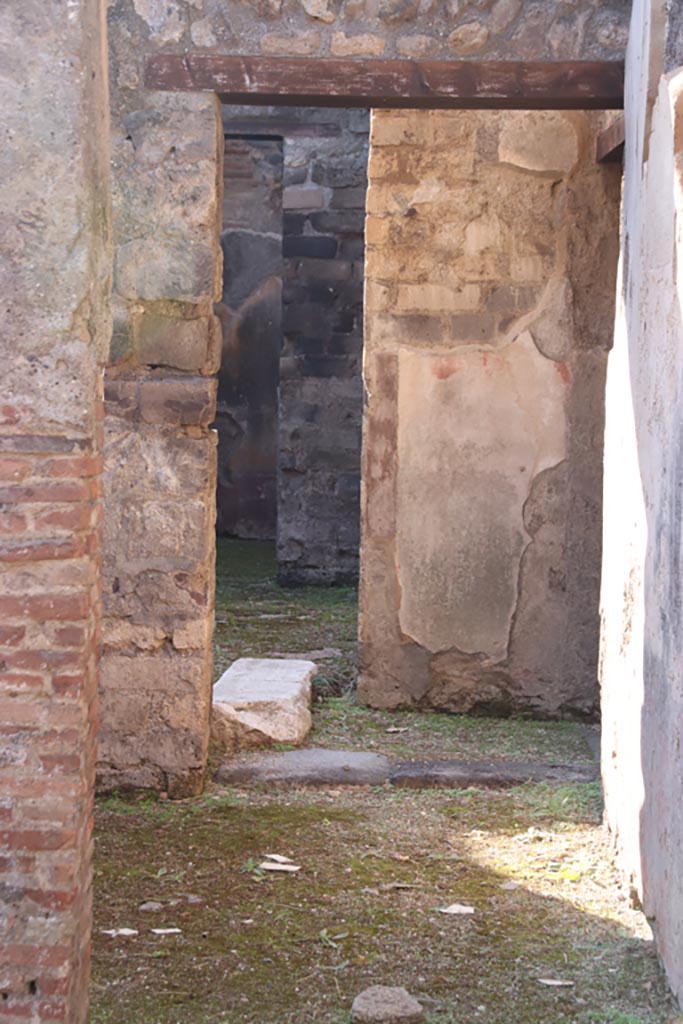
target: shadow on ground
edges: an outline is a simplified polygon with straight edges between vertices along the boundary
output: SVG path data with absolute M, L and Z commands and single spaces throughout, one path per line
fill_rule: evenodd
M 600 795 L 596 785 L 527 785 L 507 792 L 351 790 L 270 792 L 218 791 L 184 804 L 101 802 L 97 812 L 92 1024 L 344 1024 L 356 993 L 372 983 L 401 984 L 423 1000 L 430 1024 L 569 1024 L 662 1024 L 674 1013 L 644 920 L 621 897 L 600 819 Z M 266 853 L 290 857 L 302 871 L 278 877 L 258 869 Z M 438 910 L 455 902 L 474 907 L 474 915 L 446 915 Z M 134 928 L 136 935 L 112 937 L 103 932 L 115 928 Z M 545 986 L 540 979 L 573 983 L 565 986 Z M 178 928 L 177 934 L 154 934 L 153 929 Z M 140 910 L 146 900 L 161 905 L 155 910 Z

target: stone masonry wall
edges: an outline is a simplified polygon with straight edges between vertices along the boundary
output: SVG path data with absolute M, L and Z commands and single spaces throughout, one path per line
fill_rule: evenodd
M 586 0 L 549 3 L 538 0 L 193 0 L 189 5 L 178 0 L 135 0 L 135 11 L 151 28 L 150 41 L 155 48 L 185 52 L 192 48 L 248 55 L 267 55 L 454 59 L 487 57 L 507 60 L 621 58 L 625 47 L 628 22 L 628 5 L 621 0 Z
M 223 252 L 223 296 L 217 310 L 222 323 L 223 342 L 215 426 L 218 432 L 217 532 L 247 538 L 274 539 L 276 530 L 278 427 L 278 388 L 280 355 L 282 344 L 282 209 L 283 147 L 281 138 L 225 136 L 221 245 Z
M 635 0 L 627 63 L 625 156 L 621 262 L 614 347 L 608 360 L 605 447 L 604 555 L 601 600 L 601 679 L 603 718 L 602 765 L 607 819 L 625 876 L 652 925 L 659 952 L 677 998 L 683 999 L 683 811 L 679 797 L 683 772 L 683 600 L 681 590 L 683 555 L 683 459 L 681 453 L 683 389 L 683 84 L 680 6 L 658 3 Z
M 362 511 L 361 636 L 361 699 L 377 707 L 428 706 L 455 711 L 525 711 L 543 715 L 595 716 L 598 707 L 597 658 L 604 374 L 611 332 L 618 239 L 619 171 L 595 164 L 595 117 L 578 113 L 373 113 L 366 234 L 365 413 Z
M 0 6 L 0 95 L 4 128 L 0 165 L 0 249 L 0 346 L 3 374 L 0 404 L 0 819 L 0 1014 L 6 1023 L 49 1021 L 86 1024 L 90 949 L 92 817 L 101 607 L 100 603 L 102 367 L 109 341 L 111 264 L 106 68 L 104 60 L 104 9 L 99 0 L 72 0 L 67 18 L 59 0 L 26 0 Z
M 242 502 L 252 501 L 255 492 L 266 505 L 266 482 L 259 469 L 270 456 L 274 414 L 279 420 L 277 492 L 277 541 L 279 577 L 282 584 L 333 583 L 358 578 L 360 465 L 363 249 L 369 118 L 365 111 L 223 107 L 223 122 L 231 155 L 225 169 L 224 215 L 235 228 L 224 227 L 224 303 L 221 309 L 225 336 L 219 395 L 219 500 L 228 493 L 222 479 L 233 481 L 231 495 L 242 489 Z M 277 166 L 271 148 L 279 138 L 283 144 L 284 163 L 277 186 L 273 173 Z M 258 148 L 261 159 L 240 159 L 245 147 Z M 253 516 L 249 527 L 231 531 L 257 536 Z M 232 293 L 242 309 L 236 315 L 229 306 Z M 239 130 L 252 133 L 251 140 L 233 138 Z M 278 272 L 284 277 L 284 291 L 280 294 Z M 250 467 L 250 484 L 241 465 Z M 237 430 L 229 427 L 238 418 Z
M 365 111 L 318 111 L 335 130 L 326 135 L 299 135 L 285 143 L 284 241 L 285 273 L 282 358 L 280 365 L 280 421 L 277 552 L 279 581 L 287 585 L 346 582 L 358 578 L 360 462 L 362 405 L 361 364 L 365 196 L 367 187 L 368 115 Z M 310 118 L 311 111 L 302 112 L 308 123 L 321 124 Z
M 216 437 L 209 427 L 215 416 L 216 373 L 220 361 L 221 331 L 212 304 L 220 297 L 221 257 L 219 242 L 222 140 L 218 102 L 212 96 L 155 94 L 142 90 L 142 62 L 158 21 L 155 6 L 116 0 L 109 7 L 114 235 L 114 331 L 106 391 L 104 567 L 104 645 L 100 689 L 102 716 L 98 773 L 102 788 L 133 786 L 166 790 L 175 797 L 200 791 L 206 766 L 212 673 L 211 636 L 213 622 Z

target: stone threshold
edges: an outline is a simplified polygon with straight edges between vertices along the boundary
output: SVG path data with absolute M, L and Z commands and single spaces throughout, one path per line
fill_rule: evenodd
M 508 761 L 472 761 L 457 759 L 398 761 L 378 753 L 309 748 L 278 753 L 266 753 L 224 763 L 216 772 L 215 780 L 222 784 L 244 786 L 266 784 L 281 787 L 373 786 L 388 785 L 396 787 L 421 789 L 438 788 L 462 789 L 472 787 L 495 789 L 504 789 L 530 782 L 585 783 L 597 781 L 600 777 L 597 765 L 571 765 L 555 763 Z

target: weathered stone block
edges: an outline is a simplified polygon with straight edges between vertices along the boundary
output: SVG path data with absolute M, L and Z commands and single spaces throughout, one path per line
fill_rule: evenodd
M 209 361 L 213 326 L 210 318 L 205 317 L 189 320 L 180 320 L 151 313 L 145 313 L 134 321 L 135 350 L 140 363 L 152 366 L 165 366 L 182 370 L 197 371 L 204 369 Z
M 235 662 L 214 685 L 211 732 L 214 745 L 222 752 L 229 752 L 281 742 L 298 744 L 302 742 L 310 730 L 312 722 L 310 711 L 312 682 L 318 668 L 312 662 L 289 659 L 262 659 L 244 658 Z
M 115 262 L 115 288 L 119 295 L 130 300 L 153 300 L 174 299 L 189 302 L 210 301 L 214 298 L 216 258 L 215 251 L 212 245 L 195 242 L 166 240 L 161 249 L 155 237 L 127 242 L 117 248 Z
M 148 423 L 167 424 L 177 426 L 207 426 L 214 420 L 216 399 L 217 381 L 203 378 L 179 377 L 142 380 L 139 386 L 139 403 L 141 419 Z

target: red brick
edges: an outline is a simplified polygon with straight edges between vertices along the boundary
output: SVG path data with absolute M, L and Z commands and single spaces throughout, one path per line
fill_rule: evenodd
M 58 967 L 70 961 L 70 948 L 65 946 L 39 946 L 15 943 L 5 945 L 3 949 L 3 962 L 9 966 L 34 967 L 39 963 L 43 968 L 52 967 Z
M 32 485 L 12 485 L 0 487 L 0 503 L 13 504 L 40 503 L 68 503 L 86 501 L 91 497 L 91 481 L 65 481 L 58 483 L 44 483 Z
M 37 532 L 47 529 L 61 529 L 78 531 L 86 529 L 96 522 L 96 515 L 99 507 L 89 502 L 81 505 L 75 504 L 64 508 L 50 509 L 36 513 L 34 520 L 34 527 Z
M 9 511 L 5 509 L 0 517 L 0 535 L 9 536 L 23 533 L 27 531 L 28 527 L 28 521 L 26 517 L 23 513 L 13 511 Z
M 80 756 L 75 754 L 67 755 L 50 754 L 41 756 L 39 759 L 42 766 L 47 772 L 62 771 L 66 773 L 76 773 L 80 771 L 82 766 Z
M 63 651 L 47 650 L 13 650 L 3 655 L 3 661 L 9 669 L 20 669 L 39 672 L 46 672 L 57 669 L 74 668 L 84 667 L 84 660 L 83 653 L 80 648 Z
M 81 479 L 99 475 L 102 471 L 102 456 L 83 455 L 72 457 L 66 457 L 50 460 L 45 467 L 45 475 L 51 478 L 62 478 Z
M 81 536 L 73 536 L 67 538 L 46 540 L 0 541 L 0 560 L 10 563 L 15 563 L 74 558 L 79 557 L 88 551 L 88 544 L 87 539 Z
M 24 626 L 6 626 L 0 625 L 0 645 L 7 646 L 16 646 L 25 637 L 26 630 Z
M 73 595 L 67 594 L 53 594 L 20 598 L 5 596 L 0 596 L 0 616 L 15 618 L 23 618 L 27 617 L 39 621 L 49 621 L 82 620 L 86 618 L 89 610 L 86 596 L 82 594 Z
M 63 849 L 74 845 L 76 838 L 76 829 L 53 829 L 41 830 L 15 829 L 13 830 L 0 830 L 0 844 L 10 850 L 50 851 Z
M 84 644 L 87 636 L 85 628 L 81 626 L 65 626 L 57 629 L 55 633 L 55 640 L 58 645 L 65 647 L 79 647 Z M 0 639 L 2 635 L 2 631 L 0 627 Z

